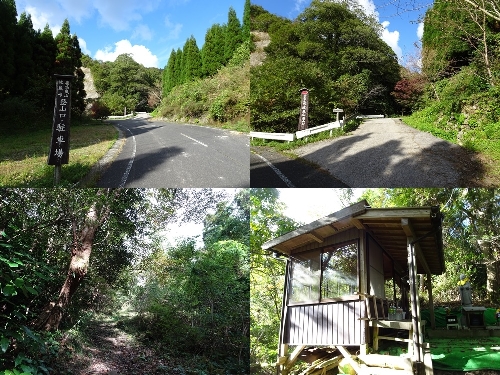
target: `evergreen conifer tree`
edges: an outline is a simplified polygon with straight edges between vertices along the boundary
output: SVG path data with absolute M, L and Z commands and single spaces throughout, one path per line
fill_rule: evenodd
M 84 90 L 83 81 L 84 75 L 81 71 L 81 59 L 82 55 L 77 36 L 71 36 L 69 23 L 67 18 L 63 23 L 59 34 L 54 38 L 57 46 L 57 51 L 55 65 L 55 73 L 58 74 L 71 75 L 75 76 L 71 85 L 72 101 L 72 109 L 79 113 L 83 111 L 85 107 L 84 102 L 86 94 Z
M 55 59 L 56 59 L 57 47 L 51 30 L 48 24 L 47 24 L 42 32 L 36 32 L 36 41 L 34 45 L 33 58 L 35 69 L 32 86 L 30 90 L 29 89 L 31 99 L 37 103 L 43 110 L 51 110 L 54 104 L 54 79 L 53 79 Z
M 5 95 L 7 95 L 10 89 L 13 76 L 15 72 L 14 43 L 14 39 L 17 21 L 17 12 L 15 2 L 14 0 L 0 0 L 0 82 L 0 98 Z
M 205 42 L 201 51 L 202 57 L 202 68 L 203 76 L 212 76 L 224 65 L 225 59 L 224 55 L 225 43 L 225 28 L 219 24 L 214 24 L 209 30 L 208 28 L 205 38 Z
M 164 70 L 163 75 L 163 96 L 166 97 L 176 84 L 175 79 L 176 79 L 175 75 L 176 63 L 176 56 L 177 54 L 175 50 L 172 50 L 167 65 Z
M 195 40 L 194 36 L 191 36 L 186 42 L 183 49 L 183 68 L 182 72 L 183 82 L 188 82 L 201 77 L 202 73 L 202 64 L 200 51 Z
M 249 40 L 250 36 L 250 32 L 251 28 L 250 23 L 250 0 L 245 0 L 242 29 L 242 40 L 243 42 Z
M 13 77 L 11 92 L 14 95 L 19 96 L 25 93 L 31 85 L 35 70 L 33 58 L 33 51 L 36 38 L 31 16 L 25 12 L 22 12 L 15 31 L 14 48 L 15 73 Z
M 225 63 L 227 63 L 232 57 L 234 53 L 239 46 L 242 42 L 242 29 L 241 24 L 234 9 L 235 8 L 230 7 L 228 15 L 228 22 L 226 27 L 225 40 L 225 49 L 224 53 Z
M 182 74 L 183 68 L 183 59 L 184 61 L 182 49 L 178 48 L 176 54 L 176 56 L 174 74 L 173 82 L 175 82 L 175 86 L 179 85 L 183 83 L 184 83 Z

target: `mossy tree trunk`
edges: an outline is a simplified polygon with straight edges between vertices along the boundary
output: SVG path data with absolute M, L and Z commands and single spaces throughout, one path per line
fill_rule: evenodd
M 69 303 L 71 298 L 78 288 L 87 273 L 94 240 L 97 231 L 99 227 L 109 214 L 109 209 L 103 209 L 100 215 L 97 206 L 97 201 L 87 211 L 84 223 L 78 229 L 77 218 L 72 219 L 73 235 L 73 243 L 71 249 L 71 257 L 65 281 L 60 291 L 57 301 L 48 303 L 44 308 L 36 320 L 34 324 L 36 328 L 48 331 L 57 330 L 62 319 L 64 310 Z

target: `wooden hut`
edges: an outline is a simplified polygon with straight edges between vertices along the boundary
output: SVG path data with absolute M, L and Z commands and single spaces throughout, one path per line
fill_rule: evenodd
M 431 275 L 444 273 L 444 262 L 442 242 L 442 215 L 438 207 L 398 208 L 371 208 L 366 201 L 362 201 L 265 243 L 263 248 L 287 259 L 287 263 L 279 343 L 278 374 L 288 374 L 299 357 L 313 363 L 303 374 L 323 374 L 330 368 L 336 367 L 341 359 L 348 361 L 356 372 L 365 374 L 394 373 L 432 373 L 432 364 L 427 346 L 423 339 L 423 323 L 420 318 L 417 274 Z M 377 350 L 380 340 L 402 341 L 408 344 L 408 353 L 406 358 L 383 356 L 369 353 Z M 426 278 L 431 313 L 433 310 L 430 277 Z M 430 325 L 435 325 L 432 313 Z M 401 338 L 401 332 L 407 333 Z

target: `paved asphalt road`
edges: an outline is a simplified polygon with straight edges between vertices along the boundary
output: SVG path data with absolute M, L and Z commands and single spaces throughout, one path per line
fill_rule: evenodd
M 225 130 L 216 129 L 194 125 L 171 123 L 149 120 L 145 118 L 112 121 L 120 129 L 126 138 L 121 150 L 109 167 L 105 170 L 97 184 L 98 187 L 213 187 L 228 187 L 241 188 L 250 186 L 249 163 L 250 156 L 248 135 Z
M 263 147 L 252 147 L 250 162 L 251 187 L 262 188 L 267 187 L 284 188 L 289 187 L 306 188 L 333 187 L 340 188 L 348 186 L 332 176 L 328 171 L 303 160 L 288 157 L 271 149 Z

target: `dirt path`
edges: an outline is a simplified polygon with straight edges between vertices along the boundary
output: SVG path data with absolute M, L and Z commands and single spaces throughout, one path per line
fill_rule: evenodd
M 81 353 L 74 353 L 69 361 L 62 364 L 68 372 L 74 375 L 91 375 L 112 374 L 116 375 L 135 374 L 177 374 L 182 372 L 176 371 L 176 365 L 169 360 L 160 356 L 152 349 L 145 346 L 139 342 L 132 336 L 117 327 L 117 323 L 112 321 L 101 321 L 99 322 L 93 322 L 87 330 L 89 338 L 88 344 L 83 347 Z
M 410 127 L 400 121 L 388 118 L 367 120 L 356 130 L 347 136 L 306 145 L 293 151 L 296 155 L 319 165 L 341 181 L 351 187 L 437 187 L 482 186 L 485 172 L 485 168 L 481 160 L 474 154 L 461 147 Z

